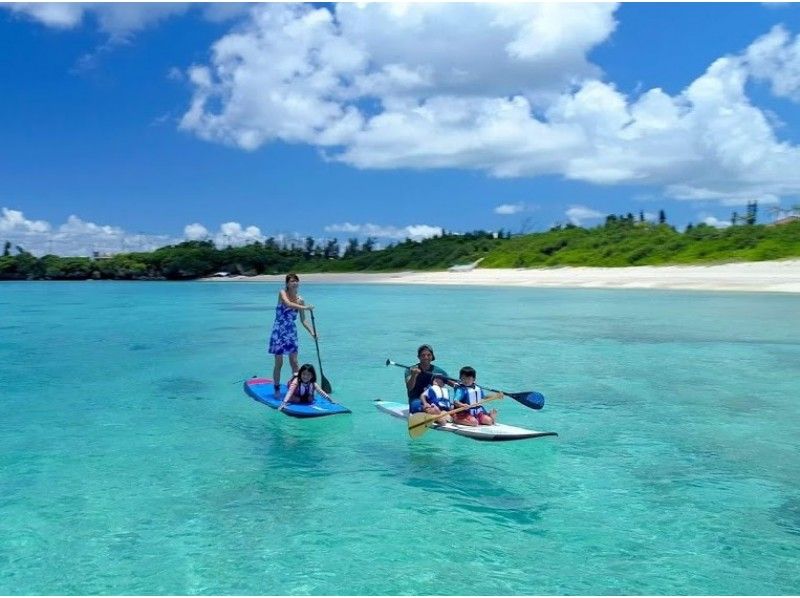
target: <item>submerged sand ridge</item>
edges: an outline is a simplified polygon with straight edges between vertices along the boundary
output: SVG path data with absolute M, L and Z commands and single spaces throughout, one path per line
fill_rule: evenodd
M 479 268 L 464 272 L 437 271 L 433 272 L 357 273 L 299 273 L 303 283 L 336 283 L 462 285 L 581 288 L 658 289 L 800 293 L 800 259 L 763 262 L 744 262 L 712 265 L 670 266 L 645 266 L 614 268 L 592 267 L 529 268 L 519 269 L 495 269 Z M 208 281 L 284 282 L 284 275 L 261 275 L 252 277 L 238 276 L 202 279 Z

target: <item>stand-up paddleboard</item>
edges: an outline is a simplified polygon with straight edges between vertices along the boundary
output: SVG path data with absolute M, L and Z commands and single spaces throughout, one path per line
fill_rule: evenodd
M 349 409 L 340 404 L 332 402 L 324 397 L 317 395 L 312 403 L 305 404 L 293 403 L 287 404 L 281 412 L 293 417 L 302 418 L 309 418 L 351 413 Z M 275 409 L 279 407 L 287 391 L 287 384 L 281 384 L 279 394 L 275 395 L 272 379 L 263 378 L 252 378 L 244 382 L 244 391 L 255 400 Z
M 550 436 L 557 436 L 557 432 L 532 430 L 500 423 L 491 425 L 469 426 L 451 423 L 440 424 L 434 422 L 430 429 L 439 431 L 448 432 L 482 441 L 505 441 L 518 440 Z M 408 420 L 408 404 L 379 400 L 375 400 L 374 405 L 381 411 L 398 418 Z

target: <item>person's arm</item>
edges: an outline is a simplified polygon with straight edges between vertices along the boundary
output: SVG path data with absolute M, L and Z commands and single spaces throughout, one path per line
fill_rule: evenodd
M 302 315 L 304 310 L 309 310 L 314 308 L 310 305 L 305 305 L 301 298 L 298 297 L 298 302 L 291 301 L 285 289 L 281 289 L 279 293 L 279 299 L 281 303 L 288 307 L 298 310 Z
M 406 380 L 407 390 L 410 391 L 414 388 L 418 376 L 421 370 L 415 366 L 406 370 Z
M 314 384 L 316 392 L 331 402 L 335 402 L 320 386 L 320 385 L 316 383 Z
M 459 401 L 464 393 L 464 389 L 460 386 L 456 386 L 453 398 L 454 407 L 459 408 L 457 407 L 462 407 L 466 405 L 466 403 Z
M 290 383 L 287 388 L 287 392 L 278 409 L 282 410 L 289 401 L 290 397 L 294 394 L 298 384 L 296 377 Z
M 300 320 L 302 324 L 309 333 L 312 338 L 317 338 L 315 329 L 311 326 L 306 318 L 304 311 L 299 311 Z

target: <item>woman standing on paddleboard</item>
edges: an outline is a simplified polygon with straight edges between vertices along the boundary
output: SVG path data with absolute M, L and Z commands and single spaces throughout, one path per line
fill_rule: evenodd
M 316 332 L 306 320 L 304 311 L 313 309 L 313 305 L 306 305 L 302 297 L 298 294 L 299 284 L 299 278 L 296 273 L 288 273 L 285 279 L 285 288 L 279 291 L 274 323 L 269 343 L 269 353 L 274 355 L 273 382 L 275 395 L 279 396 L 280 386 L 280 378 L 284 355 L 288 354 L 293 375 L 299 370 L 298 357 L 298 340 L 296 322 L 296 317 L 299 312 L 301 322 L 308 331 L 312 338 L 316 338 Z

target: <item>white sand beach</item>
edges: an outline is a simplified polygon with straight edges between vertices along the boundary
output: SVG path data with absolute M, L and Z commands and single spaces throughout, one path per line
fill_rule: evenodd
M 356 273 L 300 273 L 302 283 L 424 284 L 429 285 L 467 285 L 535 287 L 634 289 L 658 289 L 800 293 L 800 260 L 782 260 L 778 261 L 732 263 L 704 266 L 652 266 L 613 268 L 574 267 L 513 269 L 493 269 L 479 268 L 464 272 L 439 271 L 435 272 Z M 238 276 L 202 279 L 217 282 L 283 282 L 283 275 L 261 275 L 252 277 Z

